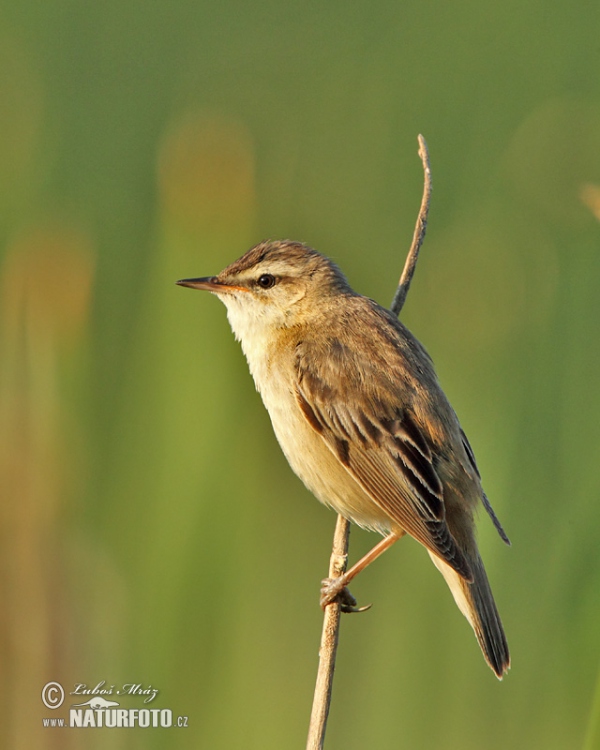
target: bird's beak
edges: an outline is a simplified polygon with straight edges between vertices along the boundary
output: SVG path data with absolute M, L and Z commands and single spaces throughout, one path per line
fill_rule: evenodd
M 228 285 L 219 281 L 218 278 L 213 276 L 214 277 L 206 277 L 177 280 L 176 284 L 200 290 L 204 290 L 216 293 L 223 293 L 241 291 L 248 291 L 247 287 L 243 287 L 234 285 Z

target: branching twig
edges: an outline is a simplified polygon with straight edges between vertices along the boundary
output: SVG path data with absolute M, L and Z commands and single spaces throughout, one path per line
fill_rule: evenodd
M 319 653 L 319 665 L 311 715 L 307 745 L 307 750 L 322 750 L 324 743 L 326 724 L 330 707 L 332 687 L 339 633 L 339 626 L 341 611 L 339 603 L 333 602 L 325 608 L 324 619 L 321 642 Z M 350 526 L 349 521 L 338 515 L 335 529 L 332 552 L 330 560 L 329 578 L 337 578 L 345 572 L 347 562 Z
M 405 302 L 415 269 L 419 253 L 426 231 L 431 192 L 431 173 L 427 145 L 422 135 L 418 134 L 419 154 L 423 164 L 424 174 L 424 187 L 422 200 L 413 236 L 412 242 L 399 283 L 391 307 L 391 311 L 398 316 Z
M 323 750 L 326 725 L 330 707 L 332 687 L 339 633 L 339 627 L 341 611 L 339 603 L 333 602 L 326 606 L 319 655 L 319 665 L 311 715 L 307 745 L 307 750 Z M 419 155 L 422 161 L 424 170 L 424 192 L 412 242 L 391 308 L 392 313 L 398 315 L 403 307 L 415 269 L 419 251 L 425 235 L 431 190 L 431 174 L 427 146 L 423 136 L 419 134 Z M 329 578 L 336 578 L 342 575 L 346 570 L 350 524 L 343 516 L 338 516 L 334 536 L 332 553 L 330 561 Z

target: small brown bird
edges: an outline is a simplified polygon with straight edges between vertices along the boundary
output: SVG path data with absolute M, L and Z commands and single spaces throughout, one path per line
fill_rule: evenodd
M 270 415 L 275 434 L 293 470 L 320 501 L 359 526 L 381 533 L 387 538 L 380 543 L 381 551 L 407 532 L 423 545 L 447 582 L 457 604 L 473 628 L 487 662 L 500 679 L 511 665 L 507 643 L 475 538 L 474 512 L 482 502 L 504 542 L 509 542 L 484 493 L 474 455 L 456 415 L 440 387 L 429 355 L 418 341 L 387 309 L 353 291 L 335 263 L 303 244 L 286 240 L 260 243 L 214 277 L 180 280 L 178 284 L 215 293 L 227 307 L 229 322 L 244 351 L 257 388 Z M 333 585 L 321 601 L 325 605 L 341 594 L 342 586 Z

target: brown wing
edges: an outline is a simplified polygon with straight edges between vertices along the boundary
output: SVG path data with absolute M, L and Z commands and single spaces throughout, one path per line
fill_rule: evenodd
M 501 539 L 510 547 L 511 543 L 488 498 L 484 491 L 482 493 L 482 502 L 486 511 L 490 517 Z M 477 466 L 474 454 L 466 435 L 461 428 L 460 432 L 464 449 L 466 453 L 471 467 L 479 478 L 481 476 Z
M 336 340 L 337 355 L 329 358 L 326 367 L 320 367 L 318 374 L 310 362 L 323 362 L 322 358 L 309 356 L 304 344 L 298 347 L 296 360 L 297 382 L 296 396 L 300 407 L 309 422 L 348 471 L 374 502 L 399 526 L 454 568 L 465 580 L 473 580 L 470 566 L 452 536 L 445 519 L 444 488 L 436 469 L 435 448 L 420 427 L 409 398 L 402 404 L 396 387 L 391 386 L 375 363 L 355 356 L 348 347 Z M 401 352 L 392 350 L 387 355 L 401 357 Z M 377 378 L 382 378 L 378 388 L 372 388 Z

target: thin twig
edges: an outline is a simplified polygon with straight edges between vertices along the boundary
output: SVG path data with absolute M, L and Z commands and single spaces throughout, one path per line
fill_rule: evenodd
M 330 706 L 336 654 L 339 636 L 339 627 L 341 612 L 339 602 L 332 602 L 325 609 L 321 643 L 319 653 L 319 665 L 311 715 L 307 744 L 307 750 L 323 750 L 326 726 Z M 330 561 L 329 578 L 337 578 L 345 572 L 347 563 L 350 526 L 349 522 L 338 514 L 334 535 L 333 546 Z
M 410 249 L 406 259 L 404 268 L 390 309 L 395 315 L 399 315 L 405 302 L 415 269 L 419 253 L 426 231 L 432 185 L 431 180 L 431 173 L 427 145 L 423 136 L 419 134 L 418 138 L 419 146 L 419 155 L 422 161 L 424 172 L 424 184 L 423 195 Z
M 323 750 L 326 726 L 330 707 L 341 612 L 340 604 L 335 601 L 326 606 L 319 655 L 319 665 L 311 715 L 307 745 L 307 750 Z M 403 307 L 415 269 L 419 251 L 425 235 L 431 192 L 431 174 L 427 146 L 423 136 L 418 135 L 419 155 L 423 163 L 424 175 L 424 187 L 423 196 L 412 242 L 391 308 L 392 312 L 398 315 Z M 345 572 L 347 563 L 350 525 L 346 519 L 338 515 L 334 536 L 329 573 L 329 578 L 337 578 Z

